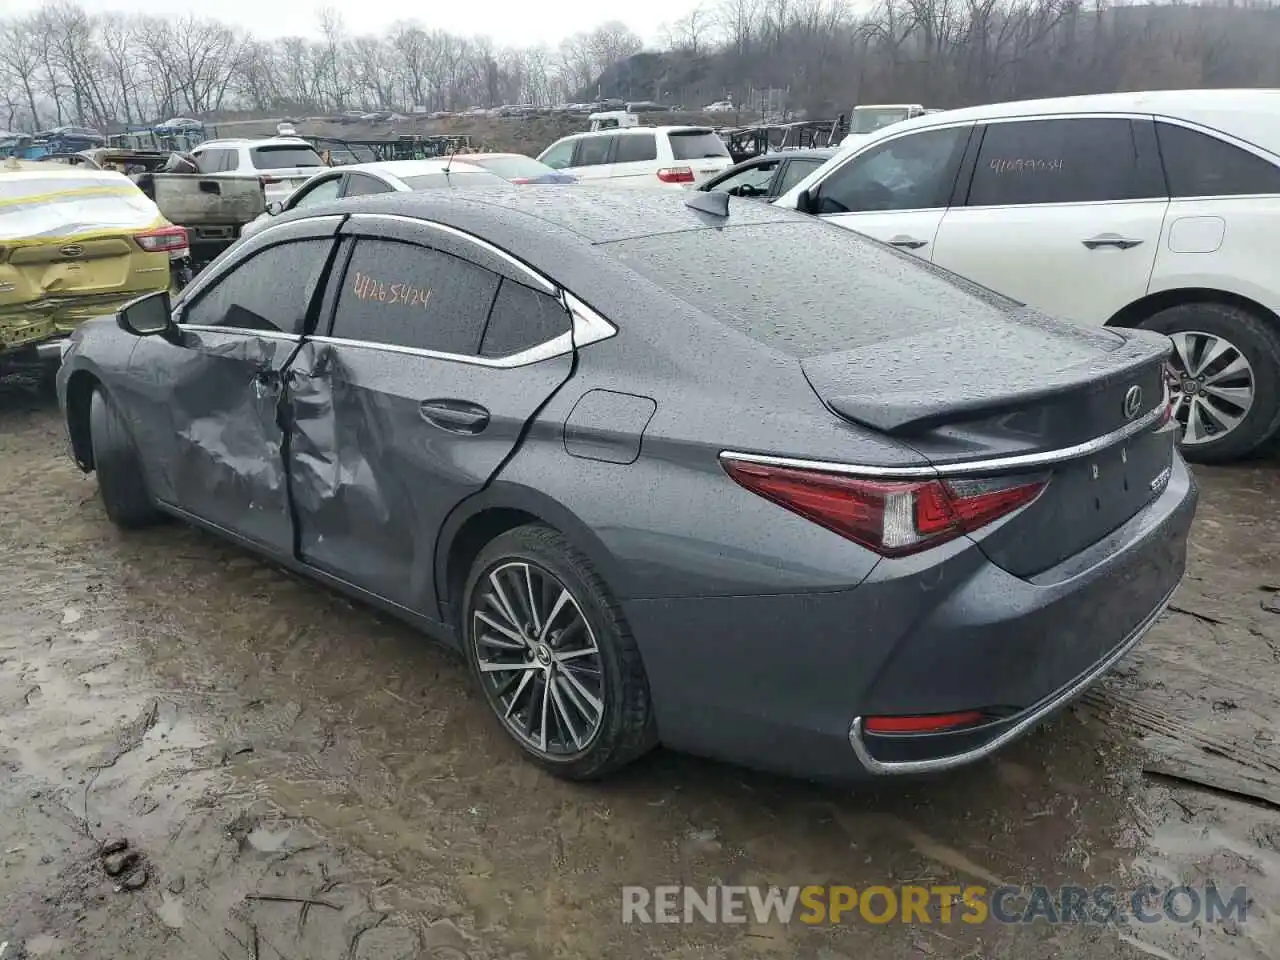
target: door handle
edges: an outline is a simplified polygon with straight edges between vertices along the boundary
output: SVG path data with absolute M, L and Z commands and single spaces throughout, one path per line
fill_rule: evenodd
M 435 399 L 422 401 L 419 406 L 420 415 L 429 423 L 448 432 L 463 434 L 478 434 L 486 428 L 490 419 L 489 411 L 480 405 L 456 399 Z
M 1081 241 L 1087 249 L 1093 250 L 1105 247 L 1110 247 L 1122 250 L 1130 249 L 1139 245 L 1144 241 L 1124 238 L 1114 235 L 1102 235 Z
M 920 240 L 906 236 L 898 236 L 888 241 L 890 245 L 915 250 L 927 245 L 927 241 Z

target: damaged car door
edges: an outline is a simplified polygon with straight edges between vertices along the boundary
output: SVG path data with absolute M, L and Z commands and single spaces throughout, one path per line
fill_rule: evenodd
M 529 421 L 572 373 L 573 351 L 570 318 L 557 289 L 486 243 L 426 222 L 371 214 L 353 216 L 344 228 L 345 271 L 333 279 L 335 305 L 330 329 L 306 340 L 289 372 L 290 415 L 289 470 L 297 520 L 300 560 L 428 619 L 438 619 L 434 574 L 435 548 L 445 518 L 461 500 L 484 487 L 519 443 Z
M 129 362 L 134 381 L 144 384 L 150 408 L 141 419 L 158 427 L 144 432 L 144 452 L 156 496 L 198 519 L 284 555 L 292 554 L 293 534 L 284 469 L 282 415 L 283 373 L 316 315 L 340 217 L 283 224 L 262 233 L 192 286 L 174 310 L 178 334 L 171 342 L 155 336 L 142 339 Z

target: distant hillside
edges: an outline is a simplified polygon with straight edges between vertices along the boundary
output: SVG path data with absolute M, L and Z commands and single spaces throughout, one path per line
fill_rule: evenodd
M 955 5 L 907 0 L 889 0 L 875 18 L 854 21 L 807 6 L 782 25 L 768 17 L 739 19 L 727 42 L 715 47 L 677 28 L 673 50 L 636 54 L 605 70 L 583 95 L 651 100 L 694 108 L 729 96 L 749 114 L 760 113 L 762 90 L 776 89 L 773 104 L 792 112 L 831 115 L 860 102 L 921 102 L 928 106 L 951 107 L 983 102 L 1119 90 L 1212 87 L 1280 87 L 1280 9 L 1269 3 L 1252 3 L 1109 6 L 1102 2 L 1086 7 L 1078 0 L 1010 0 L 996 5 L 970 4 L 960 13 Z

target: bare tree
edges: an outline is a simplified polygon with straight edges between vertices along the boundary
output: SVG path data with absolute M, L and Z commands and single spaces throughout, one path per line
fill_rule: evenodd
M 670 26 L 664 50 L 643 52 L 640 39 L 616 19 L 568 37 L 554 49 L 498 49 L 489 38 L 458 36 L 411 21 L 397 22 L 382 36 L 351 35 L 334 5 L 319 11 L 318 37 L 255 38 L 209 17 L 95 15 L 74 0 L 52 0 L 33 14 L 0 18 L 0 121 L 24 129 L 74 122 L 104 126 L 148 122 L 181 113 L 207 118 L 229 109 L 256 113 L 361 108 L 451 110 L 516 102 L 541 104 L 636 94 L 693 103 L 733 94 L 736 102 L 787 102 L 814 111 L 841 112 L 857 101 L 916 101 L 938 106 L 1105 90 L 1195 86 L 1280 86 L 1280 61 L 1273 55 L 1280 35 L 1280 8 L 1267 1 L 1111 5 L 1109 0 L 885 0 L 868 12 L 846 0 L 705 0 Z
M 698 56 L 706 51 L 715 22 L 713 16 L 699 3 L 683 17 L 675 21 L 671 28 L 673 39 L 678 46 L 694 56 Z
M 21 102 L 34 129 L 40 125 L 40 112 L 38 101 L 40 86 L 41 46 L 38 40 L 37 25 L 35 17 L 25 17 L 0 25 L 0 83 L 10 96 L 16 90 L 21 92 Z M 11 127 L 16 127 L 21 112 L 14 106 L 6 123 Z

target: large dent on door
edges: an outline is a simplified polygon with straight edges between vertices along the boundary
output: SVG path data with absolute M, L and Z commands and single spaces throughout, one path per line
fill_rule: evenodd
M 177 368 L 170 406 L 179 450 L 173 485 L 182 500 L 193 485 L 209 493 L 219 494 L 218 487 L 240 487 L 251 508 L 266 506 L 255 502 L 254 493 L 268 492 L 283 497 L 285 481 L 277 407 L 278 390 L 261 387 L 251 380 L 255 368 L 277 374 L 294 343 L 250 336 L 217 345 L 203 342 L 199 334 L 185 333 L 188 361 Z
M 292 496 L 299 512 L 305 512 L 313 521 L 325 517 L 342 517 L 326 507 L 338 502 L 359 506 L 359 514 L 386 523 L 392 514 L 371 460 L 377 460 L 384 446 L 377 427 L 388 411 L 377 411 L 369 401 L 370 392 L 353 389 L 351 378 L 335 348 L 310 342 L 304 346 L 296 367 L 303 374 L 290 382 L 291 429 L 290 448 L 290 476 Z M 353 402 L 361 405 L 360 416 L 338 418 L 335 414 L 335 399 L 344 407 Z

